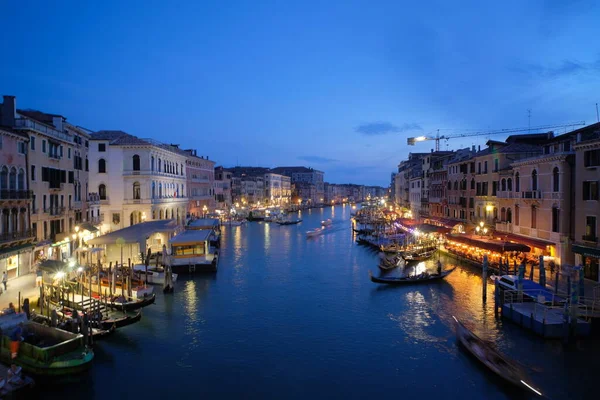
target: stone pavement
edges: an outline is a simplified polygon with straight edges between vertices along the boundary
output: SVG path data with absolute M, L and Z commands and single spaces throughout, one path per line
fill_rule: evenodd
M 29 298 L 32 309 L 37 307 L 37 300 L 39 297 L 40 289 L 35 287 L 36 273 L 32 273 L 7 281 L 7 290 L 0 295 L 0 309 L 8 308 L 10 302 L 12 302 L 18 311 L 18 307 L 19 291 L 21 294 L 21 305 L 25 298 Z

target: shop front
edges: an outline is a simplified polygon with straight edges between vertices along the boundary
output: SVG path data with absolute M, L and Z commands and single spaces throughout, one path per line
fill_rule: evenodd
M 7 271 L 8 279 L 12 279 L 32 272 L 32 258 L 33 244 L 25 244 L 23 245 L 15 246 L 5 249 L 0 250 L 0 271 L 2 272 Z
M 584 277 L 598 283 L 600 276 L 599 272 L 600 264 L 600 249 L 596 248 L 579 245 L 573 245 L 573 251 L 576 255 L 576 265 L 583 265 Z

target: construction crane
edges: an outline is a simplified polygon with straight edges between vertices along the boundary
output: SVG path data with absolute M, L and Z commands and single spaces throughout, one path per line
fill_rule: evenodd
M 494 135 L 511 133 L 526 132 L 541 130 L 572 127 L 585 125 L 584 121 L 574 122 L 574 123 L 558 125 L 547 125 L 534 127 L 501 129 L 501 130 L 484 131 L 453 135 L 440 135 L 438 130 L 436 136 L 425 136 L 411 137 L 407 139 L 407 144 L 412 146 L 418 142 L 432 140 L 436 140 L 435 151 L 439 151 L 439 143 L 441 139 L 447 140 L 457 138 Z

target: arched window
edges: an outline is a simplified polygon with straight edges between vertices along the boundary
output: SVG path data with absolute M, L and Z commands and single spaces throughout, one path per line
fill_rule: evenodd
M 3 190 L 7 190 L 8 188 L 8 168 L 4 166 L 1 170 L 0 173 L 0 189 Z
M 511 208 L 508 208 L 506 212 L 506 222 L 511 223 L 512 223 L 512 213 Z
M 498 210 L 495 206 L 493 209 L 493 219 L 496 220 L 497 220 L 498 216 Z
M 558 167 L 555 167 L 553 170 L 553 192 L 559 192 L 559 171 Z
M 106 173 L 106 161 L 103 159 L 99 159 L 98 164 L 98 173 Z
M 154 156 L 151 156 L 151 171 L 154 171 L 155 166 L 154 163 L 155 165 L 155 160 Z
M 520 192 L 520 176 L 518 172 L 515 175 L 515 192 Z M 515 219 L 518 221 L 518 218 Z M 518 223 L 517 224 L 518 226 Z
M 16 179 L 17 175 L 16 168 L 12 167 L 14 168 L 11 168 L 9 176 L 9 190 L 16 190 Z
M 162 209 L 160 209 L 159 215 L 159 219 L 162 219 L 160 220 L 164 219 L 164 213 Z
M 519 225 L 520 215 L 520 209 L 519 205 L 515 205 L 515 225 Z
M 560 226 L 560 211 L 559 209 L 556 205 L 552 207 L 552 232 L 559 232 Z
M 179 172 L 179 164 L 177 164 L 175 165 L 176 169 L 176 173 L 178 176 Z
M 134 182 L 133 187 L 133 199 L 139 200 L 141 198 L 141 194 L 140 183 L 138 182 Z
M 98 192 L 99 194 L 100 200 L 106 200 L 106 185 L 102 184 L 100 184 L 98 188 Z
M 532 183 L 532 189 L 533 191 L 538 190 L 538 182 L 537 171 L 534 169 L 532 172 L 532 177 L 531 175 Z
M 454 190 L 458 190 L 458 181 L 455 181 L 454 184 Z
M 475 178 L 472 178 L 471 183 L 471 190 L 475 190 L 476 184 L 475 180 L 473 179 Z
M 140 171 L 140 158 L 137 154 L 132 157 L 133 166 L 133 170 L 136 171 Z
M 161 158 L 158 158 L 158 172 L 161 172 L 162 168 L 162 162 Z
M 532 229 L 536 229 L 537 225 L 537 210 L 536 206 L 532 205 L 531 208 L 531 227 Z
M 17 189 L 20 190 L 25 190 L 24 177 L 24 170 L 22 169 L 20 169 L 18 173 L 17 182 Z
M 159 183 L 159 192 L 158 197 L 161 198 L 163 197 L 162 183 Z M 161 218 L 162 220 L 162 215 Z M 161 212 L 162 214 L 162 211 Z
M 182 163 L 181 165 L 181 174 L 183 177 L 184 173 L 184 168 Z
M 175 210 L 171 209 L 171 219 L 174 219 L 174 211 Z
M 152 183 L 152 190 L 151 195 L 153 200 L 156 196 L 156 185 L 154 181 Z M 154 217 L 153 218 L 154 220 Z
M 501 191 L 506 191 L 506 179 L 502 179 L 501 182 Z
M 507 183 L 507 189 L 508 191 L 512 191 L 512 178 L 508 178 Z
M 452 184 L 449 180 L 448 182 L 448 190 L 451 190 L 452 188 Z
M 501 221 L 505 221 L 506 217 L 506 210 L 503 206 L 501 209 Z

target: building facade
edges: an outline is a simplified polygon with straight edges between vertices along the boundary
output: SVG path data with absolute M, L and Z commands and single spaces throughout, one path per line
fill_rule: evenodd
M 215 178 L 215 184 L 214 188 L 215 202 L 217 209 L 227 213 L 231 208 L 233 204 L 232 199 L 232 173 L 220 166 L 215 168 L 214 174 Z
M 100 131 L 93 134 L 91 138 L 89 155 L 90 173 L 90 190 L 99 194 L 103 232 L 124 228 L 145 221 L 161 219 L 174 219 L 181 223 L 185 220 L 189 203 L 187 195 L 187 176 L 185 167 L 188 155 L 176 146 L 164 144 L 150 139 L 141 139 L 121 131 Z
M 324 176 L 324 172 L 312 168 L 302 167 L 278 167 L 271 169 L 271 172 L 282 175 L 287 176 L 291 178 L 291 184 L 297 184 L 297 191 L 302 193 L 301 198 L 302 201 L 309 204 L 319 204 L 323 202 L 325 197 Z
M 188 212 L 190 216 L 198 217 L 215 211 L 216 204 L 215 199 L 215 162 L 210 160 L 207 156 L 197 156 L 196 150 L 184 150 L 187 154 L 186 166 L 187 186 L 189 202 Z

